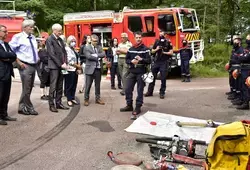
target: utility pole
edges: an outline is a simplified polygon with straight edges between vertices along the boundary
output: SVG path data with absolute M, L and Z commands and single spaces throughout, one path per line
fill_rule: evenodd
M 203 22 L 203 30 L 202 28 L 203 37 L 205 37 L 205 25 L 206 17 L 206 13 L 207 7 L 206 0 L 204 0 L 204 9 Z

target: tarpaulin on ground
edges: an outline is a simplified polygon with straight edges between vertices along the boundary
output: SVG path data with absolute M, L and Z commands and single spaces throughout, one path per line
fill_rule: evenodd
M 190 139 L 206 141 L 206 143 L 209 143 L 215 131 L 215 128 L 205 127 L 207 128 L 201 127 L 180 127 L 176 125 L 177 120 L 178 121 L 185 122 L 191 122 L 206 123 L 207 121 L 205 120 L 186 117 L 179 116 L 168 114 L 149 111 L 148 112 L 143 115 L 142 115 L 129 126 L 129 127 L 125 129 L 125 131 L 130 132 L 145 134 L 160 137 L 173 137 L 174 135 L 178 135 L 182 139 Z M 149 122 L 156 122 L 156 125 L 153 125 Z M 218 124 L 220 123 L 218 122 L 214 122 Z

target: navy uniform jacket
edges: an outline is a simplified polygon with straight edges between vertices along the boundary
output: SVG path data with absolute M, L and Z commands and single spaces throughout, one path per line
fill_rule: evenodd
M 169 60 L 171 57 L 171 55 L 166 55 L 161 53 L 163 52 L 160 50 L 159 50 L 152 56 L 155 57 L 155 61 L 158 62 L 163 62 Z M 162 50 L 165 52 L 168 52 L 173 49 L 172 43 L 169 41 L 171 40 L 165 39 L 165 45 Z M 153 49 L 156 49 L 158 45 L 159 47 L 160 43 L 160 40 L 157 39 L 154 44 L 153 47 Z
M 133 46 L 130 48 L 129 49 L 126 55 L 126 63 L 128 64 L 129 68 L 129 72 L 137 74 L 144 74 L 146 71 L 146 66 L 149 64 L 151 64 L 151 58 L 149 54 L 150 50 L 143 44 L 142 44 L 137 47 Z M 130 62 L 138 55 L 142 58 L 142 61 L 139 61 L 139 62 L 136 66 Z
M 192 57 L 193 54 L 191 48 L 187 47 L 183 47 L 185 48 L 180 49 L 180 56 L 181 60 L 188 60 L 189 61 Z
M 234 48 L 232 51 L 231 59 L 230 60 L 230 64 L 240 64 L 241 63 L 240 58 L 241 57 L 242 57 L 244 53 L 244 49 L 241 45 L 240 47 Z
M 243 56 L 239 58 L 240 62 L 244 65 L 242 65 L 242 67 L 246 66 L 243 64 L 249 64 L 249 66 L 246 68 L 250 68 L 250 49 L 249 47 L 247 47 L 244 49 L 244 53 Z

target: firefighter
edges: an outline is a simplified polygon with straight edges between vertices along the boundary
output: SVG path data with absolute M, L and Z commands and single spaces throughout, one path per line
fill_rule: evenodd
M 241 41 L 240 37 L 236 37 L 233 41 L 233 48 L 231 58 L 229 64 L 230 64 L 229 75 L 229 81 L 231 93 L 230 91 L 228 98 L 230 100 L 239 101 L 241 97 L 240 86 L 241 81 L 240 78 L 241 78 L 239 74 L 240 74 L 240 62 L 239 58 L 243 56 L 244 50 L 244 49 L 241 45 Z M 238 74 L 238 76 L 234 78 L 232 74 L 237 68 Z
M 152 49 L 152 52 L 154 60 L 151 67 L 151 70 L 154 76 L 154 78 L 153 82 L 149 84 L 147 94 L 146 92 L 145 97 L 153 96 L 154 87 L 158 72 L 160 72 L 161 79 L 160 98 L 164 100 L 166 87 L 166 82 L 167 74 L 169 66 L 169 60 L 170 60 L 173 53 L 173 48 L 171 42 L 164 37 L 165 33 L 162 31 L 161 30 L 159 40 L 156 40 Z
M 240 110 L 248 110 L 249 108 L 249 102 L 250 98 L 249 87 L 245 84 L 246 80 L 249 75 L 250 69 L 250 35 L 248 35 L 246 40 L 247 46 L 244 51 L 244 55 L 241 57 L 239 59 L 241 63 L 241 74 L 242 80 L 241 84 L 242 90 L 242 96 L 241 101 L 240 101 L 235 104 L 240 106 L 235 107 Z
M 151 62 L 151 58 L 149 54 L 150 50 L 142 43 L 142 33 L 140 32 L 136 32 L 135 34 L 135 38 L 136 44 L 130 48 L 129 49 L 126 55 L 126 64 L 127 62 L 129 68 L 128 71 L 126 88 L 125 92 L 126 94 L 126 98 L 127 106 L 123 108 L 120 109 L 121 112 L 132 111 L 132 114 L 131 119 L 134 120 L 136 119 L 137 115 L 141 113 L 141 107 L 143 103 L 143 92 L 145 84 L 145 83 L 142 78 L 142 75 L 146 73 L 147 69 L 147 67 Z M 134 87 L 137 82 L 137 91 L 136 106 L 134 110 L 133 108 L 133 93 Z
M 182 50 L 181 48 L 180 50 L 181 66 L 181 73 L 183 78 L 182 82 L 190 82 L 190 77 L 189 62 L 192 57 L 193 53 L 191 49 L 191 48 L 188 47 L 188 41 L 184 39 L 182 42 L 183 46 Z

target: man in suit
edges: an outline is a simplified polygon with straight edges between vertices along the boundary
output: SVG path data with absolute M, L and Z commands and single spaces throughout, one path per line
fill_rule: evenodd
M 37 64 L 39 61 L 39 59 L 37 47 L 37 42 L 35 36 L 33 35 L 34 31 L 35 22 L 33 20 L 27 19 L 29 20 L 24 20 L 22 23 L 22 29 L 23 31 L 19 33 L 14 35 L 9 43 L 10 46 L 15 53 L 16 53 L 17 57 L 16 61 L 18 65 L 19 73 L 21 78 L 22 84 L 22 92 L 20 97 L 19 104 L 18 112 L 19 114 L 30 115 L 38 115 L 38 112 L 36 111 L 35 110 L 30 97 L 34 85 L 35 75 L 37 68 Z
M 86 46 L 84 49 L 84 53 L 86 57 L 86 63 L 85 70 L 86 78 L 85 97 L 84 105 L 87 106 L 89 105 L 89 93 L 94 79 L 95 81 L 95 87 L 96 103 L 102 105 L 106 104 L 101 100 L 100 95 L 100 90 L 101 74 L 102 64 L 103 66 L 102 58 L 104 58 L 105 54 L 101 46 L 97 45 L 98 43 L 98 36 L 94 34 L 92 35 L 91 36 L 91 44 L 86 45 Z
M 63 105 L 61 100 L 63 91 L 63 77 L 62 70 L 66 70 L 68 66 L 67 65 L 67 54 L 65 48 L 64 42 L 63 41 L 60 37 L 61 34 L 62 36 L 62 26 L 59 24 L 55 24 L 51 27 L 53 32 L 47 40 L 46 43 L 49 58 L 48 61 L 48 67 L 50 70 L 50 80 L 49 99 L 49 103 L 50 111 L 54 112 L 58 112 L 57 108 L 58 109 L 68 110 L 69 108 Z
M 7 109 L 8 111 L 8 104 L 10 95 L 11 85 L 11 76 L 14 76 L 13 68 L 12 63 L 13 62 L 16 60 L 16 55 L 12 50 L 7 42 L 4 42 L 8 34 L 6 26 L 2 25 L 0 25 L 0 125 L 7 125 L 7 122 L 5 121 L 14 121 L 18 120 L 15 118 L 11 118 L 8 114 Z

